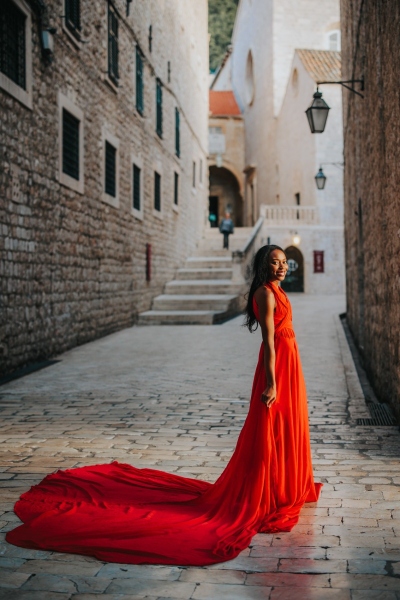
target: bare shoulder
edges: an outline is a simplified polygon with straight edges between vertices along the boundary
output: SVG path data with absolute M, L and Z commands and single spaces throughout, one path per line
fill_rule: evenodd
M 275 298 L 273 293 L 268 287 L 264 286 L 261 286 L 255 291 L 254 296 L 256 300 L 256 301 L 259 306 L 264 305 L 271 305 L 275 306 Z

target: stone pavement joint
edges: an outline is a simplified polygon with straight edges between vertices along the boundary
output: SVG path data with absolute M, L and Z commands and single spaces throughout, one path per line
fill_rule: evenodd
M 19 522 L 12 509 L 20 494 L 55 470 L 117 460 L 139 467 L 152 467 L 213 482 L 228 462 L 246 415 L 261 334 L 250 335 L 241 326 L 241 317 L 219 326 L 133 327 L 75 349 L 59 357 L 60 363 L 4 385 L 0 390 L 1 423 L 0 428 L 0 600 L 128 600 L 144 598 L 151 600 L 181 599 L 186 600 L 294 600 L 400 600 L 400 438 L 397 427 L 357 426 L 357 418 L 369 416 L 352 358 L 338 315 L 344 311 L 344 298 L 292 295 L 295 324 L 308 390 L 315 479 L 324 483 L 320 501 L 303 508 L 299 524 L 289 533 L 256 535 L 249 547 L 234 560 L 209 567 L 144 566 L 104 563 L 93 558 L 13 547 L 4 541 L 5 533 Z

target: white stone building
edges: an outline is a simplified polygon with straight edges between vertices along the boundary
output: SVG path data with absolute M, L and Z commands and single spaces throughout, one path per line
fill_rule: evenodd
M 343 182 L 342 98 L 340 85 L 321 85 L 320 90 L 331 109 L 329 113 L 324 134 L 311 134 L 305 112 L 311 101 L 318 81 L 340 81 L 340 53 L 335 51 L 307 50 L 295 50 L 289 80 L 276 126 L 276 159 L 277 193 L 275 205 L 261 205 L 261 212 L 265 217 L 263 237 L 285 249 L 293 267 L 299 265 L 289 276 L 283 286 L 287 290 L 299 291 L 303 290 L 308 293 L 344 293 Z M 321 166 L 327 179 L 323 190 L 317 190 L 315 177 Z
M 260 205 L 277 203 L 278 179 L 276 168 L 276 125 L 289 78 L 295 48 L 339 50 L 340 34 L 339 0 L 240 0 L 237 12 L 232 39 L 232 53 L 230 57 L 232 88 L 243 114 L 245 125 L 245 142 L 246 202 L 253 207 L 250 225 L 257 220 Z

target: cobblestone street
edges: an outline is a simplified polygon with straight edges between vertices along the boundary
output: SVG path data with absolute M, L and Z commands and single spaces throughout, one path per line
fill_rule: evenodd
M 221 473 L 231 454 L 246 414 L 261 334 L 250 335 L 241 325 L 241 317 L 219 326 L 162 326 L 129 328 L 59 356 L 60 363 L 0 387 L 2 417 L 0 435 L 1 458 L 0 473 L 1 485 L 0 524 L 1 528 L 0 593 L 1 600 L 90 600 L 177 599 L 210 600 L 331 600 L 400 600 L 400 436 L 397 427 L 356 426 L 356 418 L 369 416 L 339 316 L 345 309 L 344 297 L 332 296 L 291 295 L 294 318 L 308 389 L 315 479 L 324 483 L 320 501 L 303 508 L 299 524 L 289 533 L 254 536 L 251 546 L 235 560 L 205 568 L 156 567 L 105 563 L 91 558 L 18 548 L 4 542 L 5 532 L 18 524 L 12 508 L 19 495 L 52 471 L 117 460 L 139 467 L 151 467 L 212 481 Z

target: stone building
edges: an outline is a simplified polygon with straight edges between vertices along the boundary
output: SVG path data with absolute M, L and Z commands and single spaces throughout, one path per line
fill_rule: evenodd
M 232 88 L 243 115 L 245 126 L 245 203 L 254 207 L 249 225 L 256 222 L 261 204 L 273 205 L 276 201 L 278 183 L 276 173 L 276 125 L 289 79 L 295 48 L 340 50 L 340 29 L 339 0 L 248 0 L 240 0 L 237 11 L 232 38 L 232 52 L 230 56 Z
M 101 0 L 91 3 L 72 0 L 37 2 L 2 0 L 0 12 L 0 128 L 1 318 L 1 369 L 3 373 L 134 323 L 138 312 L 145 310 L 200 239 L 208 214 L 207 132 L 208 128 L 208 69 L 207 0 L 188 2 L 183 0 L 135 2 L 119 0 Z
M 345 293 L 344 271 L 343 204 L 343 147 L 341 85 L 319 86 L 331 109 L 323 135 L 311 134 L 305 112 L 312 100 L 318 81 L 338 81 L 341 77 L 340 52 L 324 50 L 295 50 L 288 84 L 276 124 L 276 180 L 277 192 L 275 204 L 261 205 L 261 214 L 265 215 L 263 236 L 284 248 L 289 260 L 290 272 L 282 286 L 288 291 L 304 291 L 308 293 Z M 315 176 L 321 167 L 326 177 L 325 189 L 317 189 Z
M 226 211 L 230 212 L 236 226 L 242 226 L 245 219 L 243 198 L 244 194 L 244 131 L 242 115 L 232 91 L 210 89 L 209 141 L 209 210 L 211 226 L 217 226 Z
M 364 363 L 379 399 L 391 403 L 400 419 L 400 155 L 400 99 L 399 94 L 400 64 L 398 58 L 400 19 L 400 4 L 395 0 L 341 1 L 343 52 L 342 79 L 365 79 L 364 98 L 343 89 L 344 111 L 344 145 L 345 161 L 344 184 L 347 307 L 348 323 L 363 357 Z M 355 89 L 360 91 L 359 85 L 355 83 Z

